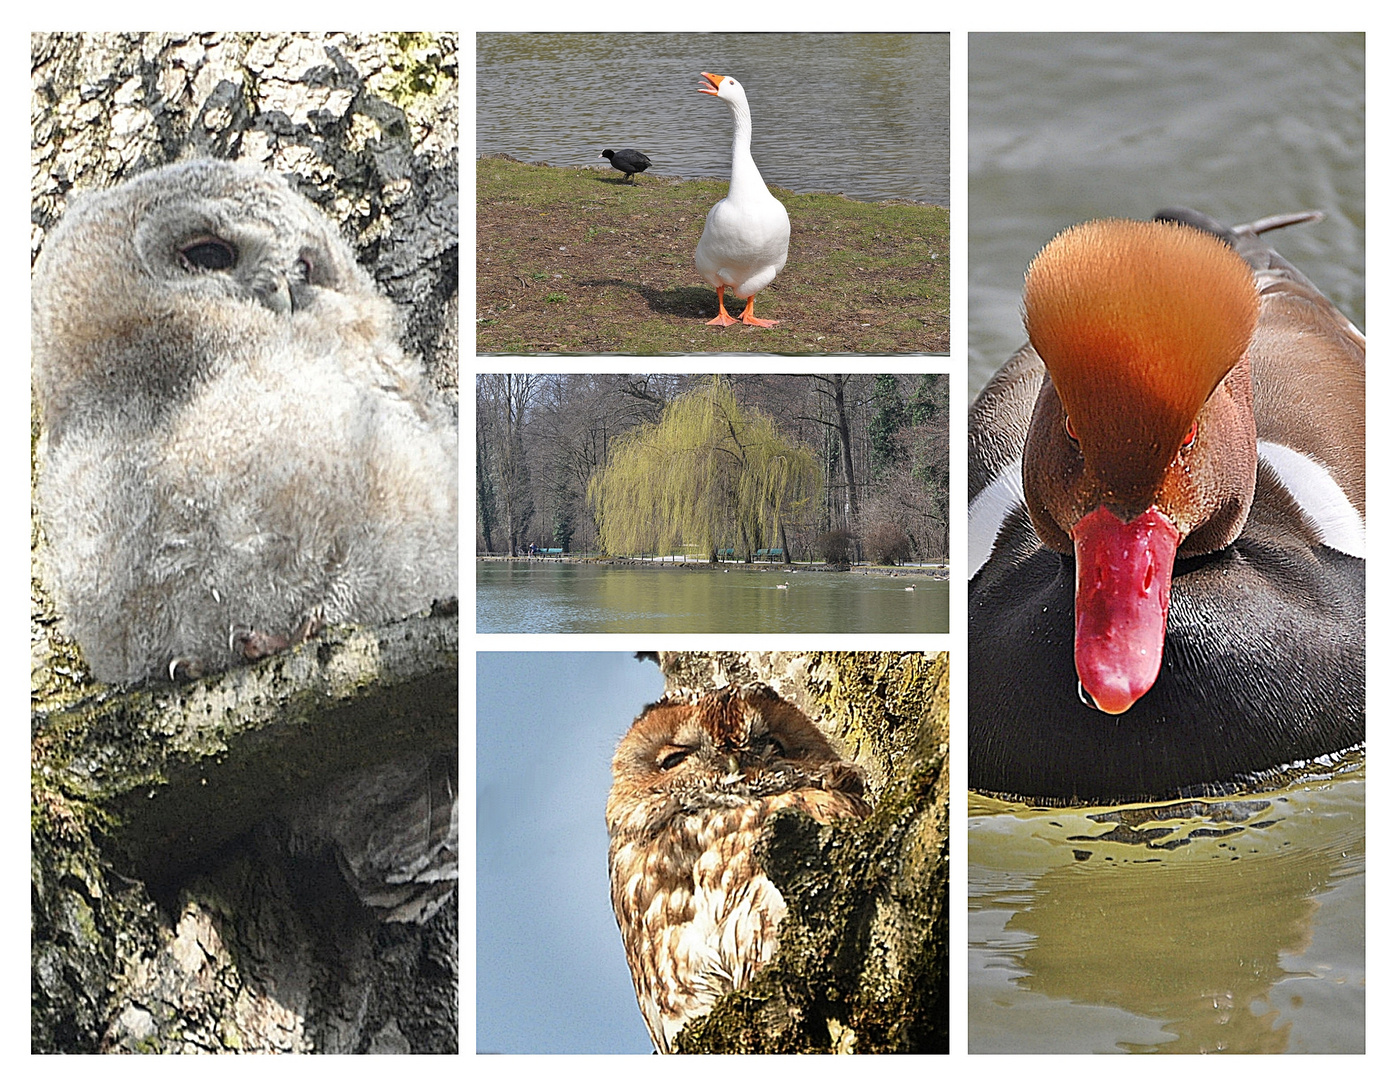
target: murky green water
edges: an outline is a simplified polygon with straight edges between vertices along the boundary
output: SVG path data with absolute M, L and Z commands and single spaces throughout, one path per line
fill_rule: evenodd
M 1365 130 L 1364 35 L 1296 34 L 971 34 L 969 40 L 969 383 L 973 394 L 1024 340 L 1019 306 L 1024 270 L 1032 256 L 1058 231 L 1079 221 L 1106 216 L 1144 218 L 1167 206 L 1191 206 L 1233 225 L 1275 213 L 1314 208 L 1327 212 L 1327 220 L 1267 234 L 1277 249 L 1330 296 L 1360 327 L 1364 325 Z
M 508 153 L 520 159 L 557 165 L 606 166 L 598 157 L 603 148 L 642 150 L 654 163 L 646 176 L 728 178 L 733 119 L 727 107 L 696 92 L 702 70 L 732 76 L 744 86 L 753 114 L 752 153 L 767 183 L 799 192 L 840 192 L 861 200 L 905 199 L 949 206 L 949 36 L 945 34 L 689 33 L 623 34 L 478 34 L 476 38 L 476 154 Z
M 586 564 L 548 560 L 484 561 L 476 563 L 476 616 L 478 633 L 599 633 L 622 632 L 747 633 L 947 633 L 949 584 L 909 569 L 895 577 L 851 572 L 825 572 L 737 566 L 732 567 Z
M 1258 795 L 1152 807 L 1042 810 L 971 795 L 968 844 L 969 1046 L 972 1053 L 1361 1053 L 1365 1048 L 1365 784 L 1362 758 L 1344 774 Z

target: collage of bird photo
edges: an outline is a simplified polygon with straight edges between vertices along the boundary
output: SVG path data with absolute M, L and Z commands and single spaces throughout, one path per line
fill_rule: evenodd
M 1372 35 L 1354 31 L 978 30 L 926 9 L 899 30 L 696 30 L 332 32 L 34 32 L 30 39 L 30 1054 L 392 1054 L 468 1056 L 493 1071 L 524 1055 L 929 1055 L 964 1061 L 991 1055 L 1366 1054 L 1366 108 Z

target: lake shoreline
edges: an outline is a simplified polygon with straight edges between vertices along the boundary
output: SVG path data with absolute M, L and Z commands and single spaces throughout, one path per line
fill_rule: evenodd
M 946 566 L 888 566 L 766 562 L 745 563 L 730 561 L 715 563 L 697 560 L 655 560 L 612 556 L 486 555 L 477 554 L 477 563 L 518 563 L 565 564 L 645 568 L 727 571 L 734 568 L 764 571 L 773 570 L 794 573 L 850 573 L 855 575 L 918 578 L 936 581 L 947 581 L 950 577 L 950 568 Z
M 744 564 L 664 563 L 623 559 L 572 560 L 478 557 L 475 572 L 475 609 L 477 633 L 781 633 L 949 633 L 950 580 L 933 577 L 939 568 L 862 567 L 848 572 L 783 567 Z

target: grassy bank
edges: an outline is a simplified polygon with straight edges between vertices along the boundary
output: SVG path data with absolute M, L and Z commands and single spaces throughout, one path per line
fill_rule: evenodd
M 482 352 L 677 353 L 704 352 L 946 352 L 949 347 L 949 215 L 947 209 L 921 204 L 856 202 L 839 195 L 799 195 L 773 188 L 790 213 L 792 232 L 788 262 L 773 284 L 757 296 L 756 315 L 781 321 L 771 330 L 737 324 L 724 329 L 704 324 L 717 313 L 717 293 L 699 277 L 692 258 L 709 208 L 727 193 L 727 181 L 685 181 L 642 173 L 634 186 L 604 164 L 594 169 L 530 165 L 494 156 L 477 161 L 477 350 Z M 738 314 L 742 305 L 730 298 L 729 313 Z

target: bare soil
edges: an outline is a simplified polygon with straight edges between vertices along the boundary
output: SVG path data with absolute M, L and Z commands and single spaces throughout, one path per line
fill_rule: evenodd
M 756 315 L 780 321 L 774 328 L 705 325 L 717 312 L 717 293 L 700 278 L 692 260 L 709 206 L 726 195 L 727 181 L 689 181 L 640 173 L 632 184 L 606 165 L 593 169 L 528 165 L 504 156 L 477 161 L 477 352 L 653 354 L 707 352 L 838 353 L 946 353 L 949 349 L 949 213 L 945 208 L 906 202 L 864 203 L 828 194 L 798 195 L 773 187 L 791 216 L 792 236 L 787 264 L 774 283 L 756 296 Z M 728 311 L 736 317 L 743 304 L 729 297 Z

